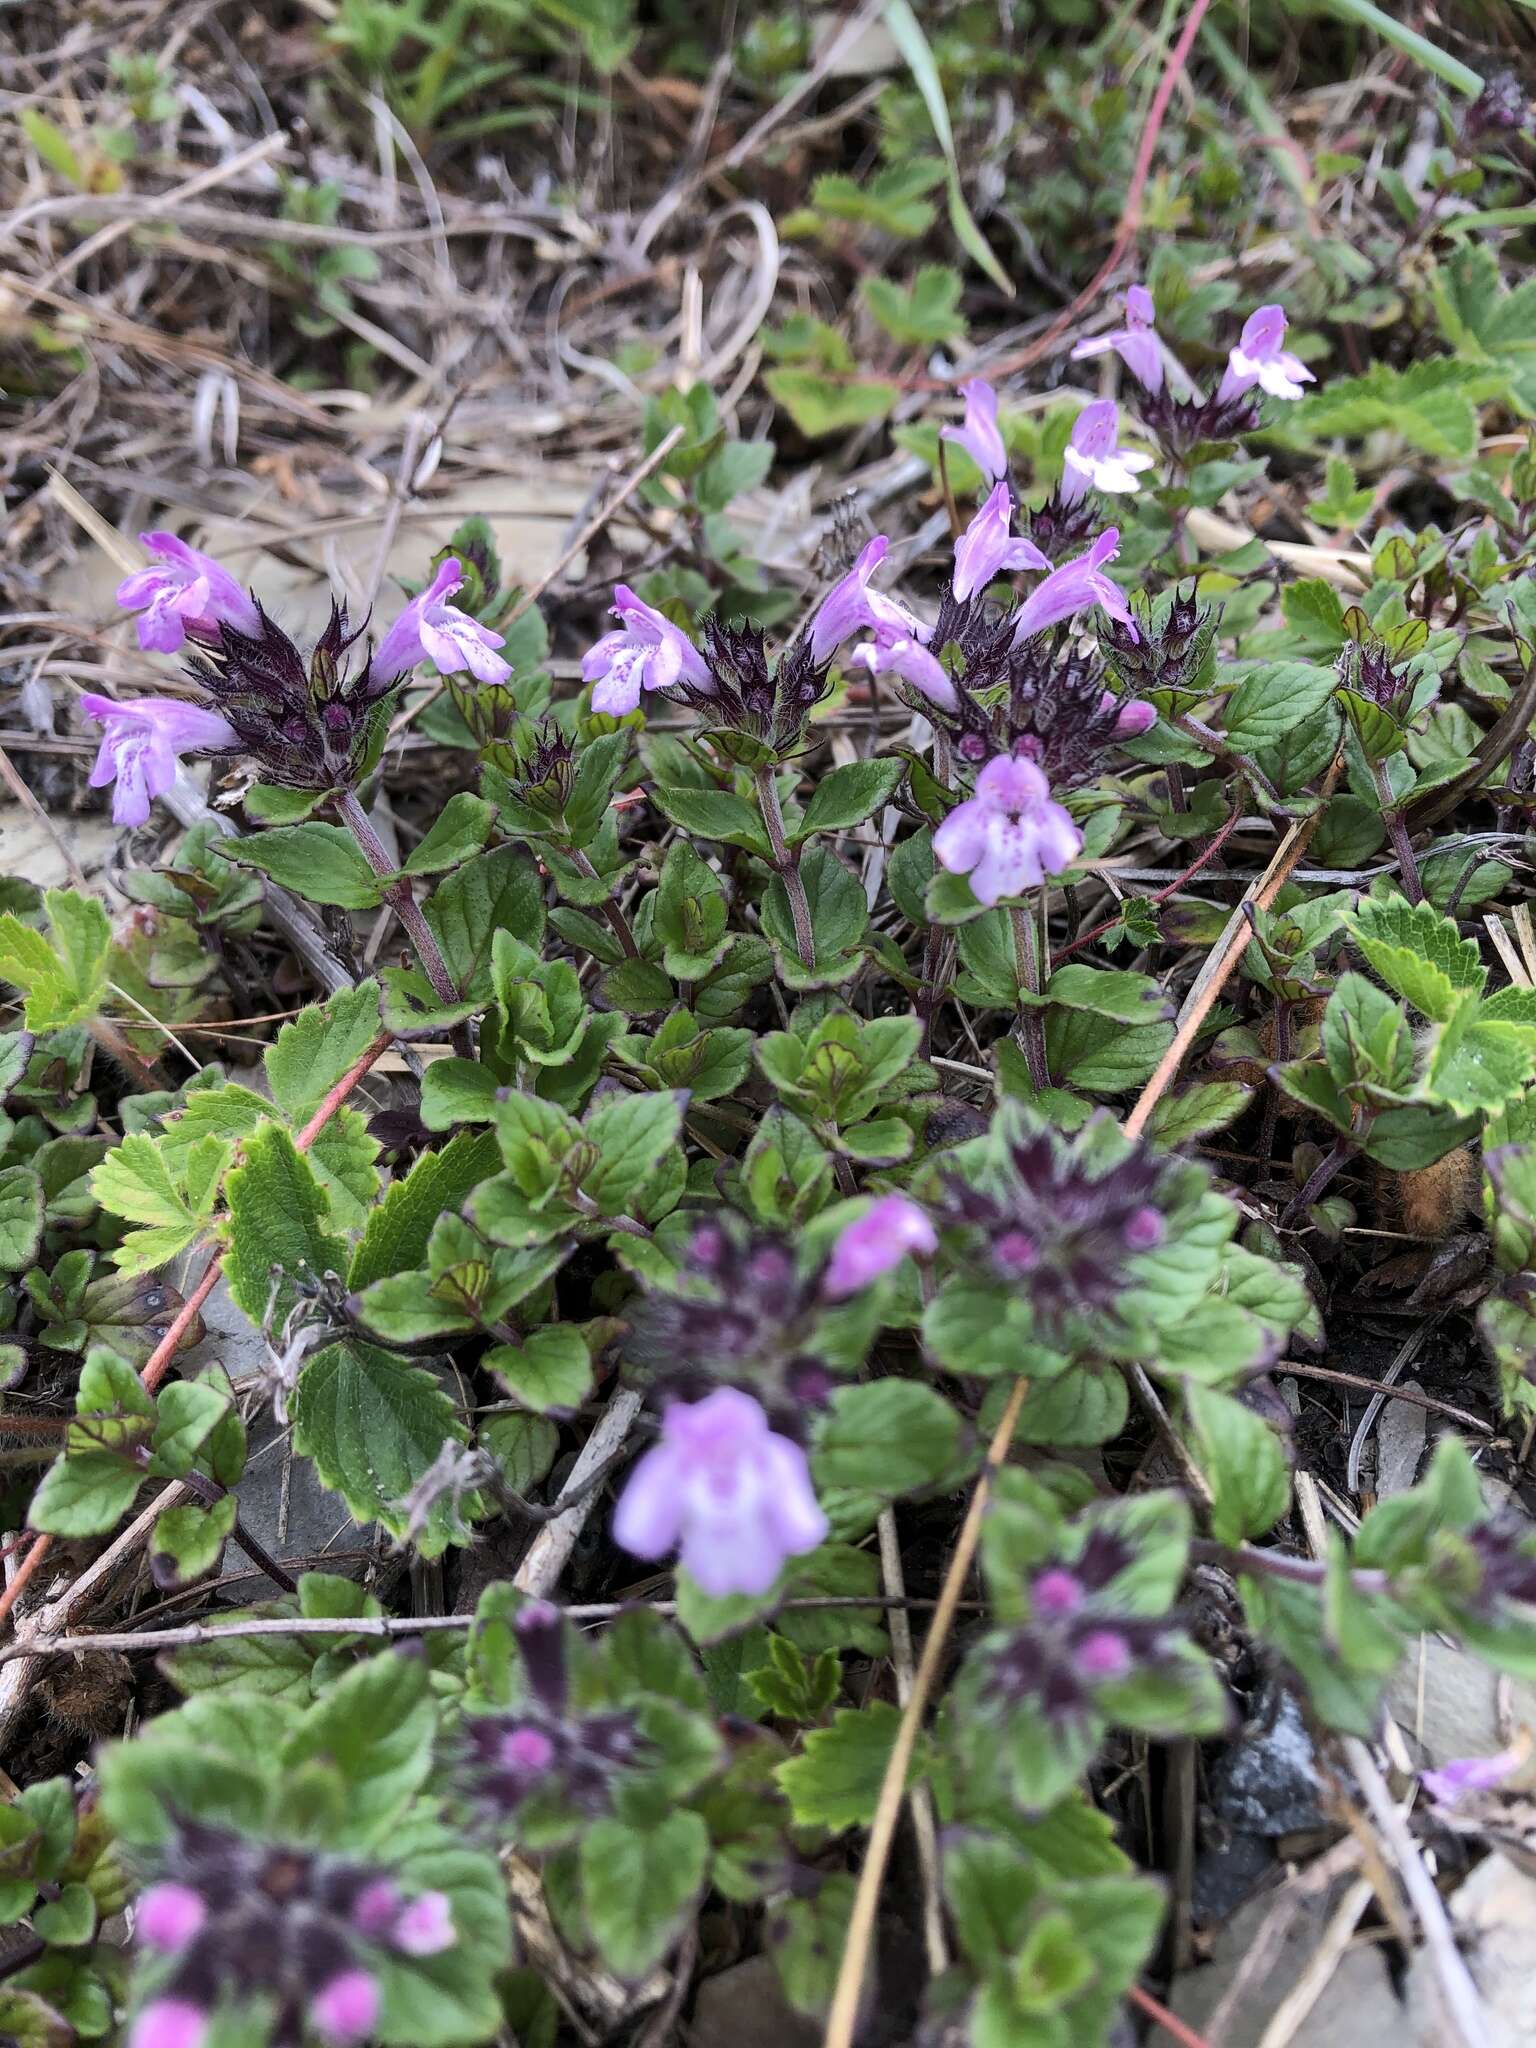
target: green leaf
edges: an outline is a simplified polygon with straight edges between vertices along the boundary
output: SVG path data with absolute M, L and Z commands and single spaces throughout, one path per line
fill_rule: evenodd
M 490 963 L 494 932 L 504 929 L 536 951 L 542 942 L 545 919 L 543 885 L 533 864 L 521 850 L 506 845 L 477 856 L 438 883 L 424 907 L 424 916 L 438 941 L 450 973 L 462 994 L 484 1000 L 491 991 Z
M 625 1981 L 636 1981 L 661 1958 L 704 1886 L 709 1856 L 709 1834 L 704 1820 L 695 1813 L 677 1810 L 650 1828 L 633 1827 L 618 1819 L 602 1818 L 588 1827 L 579 1846 L 581 1897 L 589 1934 L 606 1967 Z
M 1148 976 L 1123 970 L 1109 970 L 1076 963 L 1062 966 L 1052 973 L 1041 1001 L 1135 1025 L 1168 1016 L 1169 1004 L 1155 980 Z
M 427 1129 L 440 1132 L 459 1124 L 492 1121 L 499 1084 L 495 1076 L 485 1065 L 460 1057 L 453 1056 L 429 1063 L 421 1085 L 420 1116 Z
M 37 1255 L 41 1242 L 45 1212 L 44 1190 L 38 1174 L 29 1167 L 18 1165 L 0 1168 L 0 1270 L 15 1272 L 31 1265 Z
M 953 1470 L 960 1443 L 959 1418 L 949 1403 L 931 1387 L 910 1380 L 888 1378 L 836 1390 L 828 1419 L 815 1444 L 814 1467 L 819 1489 L 836 1488 L 871 1492 L 887 1499 L 934 1484 Z
M 772 466 L 775 450 L 772 441 L 760 439 L 751 441 L 726 441 L 709 459 L 694 481 L 694 499 L 706 513 L 723 511 L 735 497 L 755 488 L 765 480 Z
M 66 134 L 36 107 L 24 105 L 17 110 L 17 120 L 40 159 L 48 168 L 78 189 L 84 189 L 89 181 L 86 167 Z M 23 2048 L 33 2048 L 32 2040 L 26 2040 Z
M 754 806 L 730 791 L 682 786 L 669 787 L 657 786 L 651 790 L 652 800 L 671 821 L 696 838 L 740 846 L 766 859 L 772 852 L 761 820 Z
M 49 1468 L 33 1496 L 27 1515 L 30 1527 L 69 1539 L 105 1534 L 114 1529 L 132 1505 L 144 1477 L 142 1471 L 109 1452 L 87 1452 L 58 1458 Z
M 1246 754 L 1273 744 L 1328 702 L 1338 681 L 1333 669 L 1299 661 L 1261 664 L 1252 669 L 1227 700 L 1224 712 L 1224 733 L 1232 750 Z
M 33 1929 L 41 1939 L 54 1946 L 70 1948 L 83 1946 L 93 1938 L 97 1922 L 97 1908 L 95 1898 L 86 1884 L 74 1881 L 60 1888 L 57 1898 L 37 1907 L 32 1916 Z
M 1288 624 L 1301 643 L 1301 651 L 1306 655 L 1324 657 L 1336 654 L 1344 644 L 1345 636 L 1343 606 L 1334 587 L 1322 578 L 1303 578 L 1286 587 L 1282 596 L 1282 611 Z
M 157 1396 L 155 1425 L 148 1471 L 155 1477 L 184 1478 L 192 1469 L 198 1453 L 231 1407 L 227 1379 L 222 1386 L 207 1380 L 176 1380 L 165 1386 Z
M 945 159 L 951 228 L 964 249 L 1008 299 L 1015 295 L 1010 279 L 983 236 L 967 204 L 962 185 L 956 145 L 938 65 L 919 18 L 909 0 L 886 0 L 883 19 L 920 93 Z
M 140 1134 L 127 1136 L 102 1160 L 91 1175 L 91 1191 L 104 1210 L 143 1227 L 129 1231 L 112 1255 L 114 1264 L 128 1273 L 143 1272 L 165 1264 L 191 1247 L 207 1229 L 217 1206 L 221 1181 L 234 1149 L 228 1142 L 211 1135 L 181 1150 L 169 1148 L 163 1140 Z
M 44 899 L 50 919 L 52 943 L 9 911 L 0 917 L 0 980 L 12 983 L 24 992 L 26 1023 L 31 1031 L 61 1029 L 86 1021 L 96 1013 L 106 992 L 107 958 L 111 943 L 111 928 L 103 906 L 94 899 L 66 890 L 49 890 Z
M 868 929 L 869 918 L 862 887 L 850 869 L 825 847 L 813 846 L 802 855 L 800 871 L 815 949 L 815 966 L 809 970 L 802 966 L 798 952 L 790 900 L 782 878 L 775 875 L 764 895 L 760 915 L 763 933 L 774 949 L 782 977 L 791 988 L 802 989 L 836 985 L 852 976 L 861 957 L 860 945 Z
M 1526 1093 L 1536 1072 L 1536 1027 L 1499 1021 L 1486 1022 L 1473 998 L 1467 995 L 1461 1012 L 1436 1030 L 1431 1056 L 1421 1082 L 1422 1093 L 1461 1115 L 1494 1111 Z
M 1464 992 L 1480 992 L 1487 980 L 1475 940 L 1461 938 L 1454 923 L 1426 903 L 1411 907 L 1403 898 L 1363 900 L 1355 914 L 1344 919 L 1353 941 L 1377 976 L 1430 1020 L 1446 1023 L 1458 1009 Z
M 590 1111 L 582 1127 L 584 1137 L 598 1148 L 598 1162 L 583 1179 L 583 1191 L 596 1203 L 601 1214 L 611 1216 L 622 1214 L 666 1153 L 678 1142 L 684 1104 L 678 1094 L 645 1093 L 606 1098 Z
M 155 1520 L 150 1543 L 151 1573 L 156 1587 L 162 1591 L 184 1588 L 215 1569 L 224 1545 L 233 1530 L 238 1503 L 232 1493 L 210 1508 L 190 1504 L 168 1509 Z
M 492 1132 L 456 1135 L 441 1151 L 421 1154 L 404 1178 L 394 1182 L 371 1213 L 348 1275 L 348 1285 L 356 1291 L 385 1276 L 400 1273 L 425 1263 L 428 1243 L 441 1216 L 459 1209 L 479 1182 L 497 1170 L 501 1158 Z
M 817 439 L 877 422 L 891 411 L 900 395 L 897 385 L 877 380 L 851 381 L 795 367 L 779 367 L 765 373 L 764 382 L 772 398 L 788 413 L 799 431 L 809 439 Z
M 722 881 L 686 838 L 677 838 L 669 849 L 654 898 L 653 933 L 663 944 L 663 964 L 667 974 L 678 980 L 697 980 L 710 971 L 728 945 L 728 907 Z
M 397 1820 L 430 1771 L 436 1718 L 429 1692 L 426 1661 L 390 1650 L 348 1670 L 312 1706 L 282 1744 L 279 1761 L 284 1773 L 292 1773 L 314 1760 L 338 1769 L 345 1781 L 348 1833 L 365 1840 L 383 1841 L 390 1824 Z
M 1217 1541 L 1232 1545 L 1266 1533 L 1286 1511 L 1290 1497 L 1289 1477 L 1282 1445 L 1260 1416 L 1233 1397 L 1190 1382 L 1184 1392 L 1191 1449 L 1212 1490 L 1211 1530 Z
M 964 283 L 958 271 L 942 263 L 922 266 L 907 289 L 878 274 L 869 274 L 861 281 L 860 292 L 874 317 L 894 339 L 915 346 L 932 346 L 964 334 L 966 322 L 959 306 Z
M 553 1324 L 531 1331 L 518 1346 L 500 1344 L 486 1353 L 480 1364 L 495 1374 L 513 1396 L 527 1408 L 539 1413 L 575 1411 L 592 1389 L 592 1366 L 589 1348 L 580 1331 L 570 1324 Z
M 322 1482 L 340 1495 L 358 1522 L 381 1521 L 394 1535 L 403 1535 L 406 1526 L 405 1497 L 436 1459 L 446 1441 L 464 1439 L 452 1401 L 434 1375 L 374 1347 L 348 1340 L 321 1349 L 301 1372 L 292 1407 L 295 1452 L 312 1459 Z M 447 1505 L 437 1505 L 416 1537 L 417 1547 L 428 1557 L 441 1554 L 450 1538 Z
M 800 1755 L 778 1766 L 774 1774 L 791 1807 L 796 1826 L 822 1825 L 839 1830 L 871 1821 L 901 1722 L 900 1710 L 886 1701 L 874 1701 L 865 1708 L 840 1710 L 829 1727 L 808 1732 Z
M 1252 1098 L 1253 1089 L 1238 1082 L 1209 1082 L 1192 1084 L 1179 1092 L 1161 1096 L 1146 1124 L 1144 1133 L 1147 1143 L 1172 1149 L 1223 1129 L 1236 1120 Z
M 428 832 L 406 860 L 402 872 L 411 876 L 432 873 L 459 866 L 481 850 L 495 820 L 494 805 L 469 792 L 459 791 L 450 797 Z
M 900 757 L 856 761 L 830 771 L 819 779 L 792 838 L 796 844 L 817 833 L 843 831 L 857 825 L 889 802 L 906 771 L 907 763 Z
M 350 833 L 340 826 L 309 822 L 273 829 L 235 841 L 226 839 L 218 842 L 216 850 L 225 859 L 256 870 L 310 902 L 357 910 L 372 908 L 382 900 L 383 886 Z
M 303 1010 L 283 1027 L 263 1057 L 273 1101 L 294 1126 L 305 1124 L 332 1088 L 357 1062 L 379 1035 L 379 986 L 371 978 Z
M 1047 1056 L 1053 1079 L 1092 1094 L 1116 1094 L 1141 1086 L 1148 1079 L 1173 1037 L 1172 1021 L 1129 1025 L 1090 1013 L 1059 1010 L 1048 1012 L 1046 1030 Z M 1004 1076 L 1001 1054 L 998 1071 Z
M 244 1162 L 229 1173 L 225 1189 L 230 1219 L 230 1241 L 224 1269 L 234 1303 L 260 1328 L 271 1313 L 279 1327 L 298 1298 L 295 1284 L 300 1275 L 316 1280 L 327 1272 L 346 1273 L 351 1251 L 345 1241 L 327 1232 L 328 1202 L 307 1160 L 298 1153 L 287 1131 L 271 1123 L 259 1127 L 246 1141 Z M 273 1266 L 282 1268 L 281 1277 L 274 1277 Z

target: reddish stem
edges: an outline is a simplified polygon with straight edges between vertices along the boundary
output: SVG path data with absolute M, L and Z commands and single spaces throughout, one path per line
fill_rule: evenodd
M 1231 814 L 1191 865 L 1171 883 L 1148 899 L 1154 904 L 1163 902 L 1187 884 L 1218 852 L 1242 820 L 1243 813 L 1240 807 Z M 1053 968 L 1072 953 L 1088 945 L 1113 927 L 1119 919 L 1108 919 L 1051 955 Z
M 1133 1983 L 1128 1994 L 1131 2002 L 1136 2005 L 1164 2031 L 1185 2048 L 1210 2048 L 1210 2043 L 1192 2029 L 1137 1984 Z

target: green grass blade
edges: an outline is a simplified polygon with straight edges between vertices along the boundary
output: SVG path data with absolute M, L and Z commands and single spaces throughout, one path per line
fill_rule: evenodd
M 887 0 L 884 19 L 924 101 L 946 161 L 950 220 L 956 236 L 968 254 L 1009 297 L 1015 296 L 1015 288 L 984 238 L 966 202 L 961 181 L 952 126 L 937 65 L 922 27 L 909 0 Z

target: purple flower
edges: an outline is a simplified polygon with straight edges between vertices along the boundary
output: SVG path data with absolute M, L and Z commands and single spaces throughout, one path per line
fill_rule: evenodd
M 1314 381 L 1313 374 L 1298 357 L 1283 347 L 1287 323 L 1283 308 L 1276 303 L 1259 308 L 1245 323 L 1237 346 L 1231 350 L 1225 374 L 1217 394 L 1218 404 L 1243 396 L 1257 384 L 1271 396 L 1285 400 L 1301 399 L 1303 383 Z
M 1113 399 L 1090 402 L 1077 417 L 1064 456 L 1064 471 L 1057 498 L 1064 507 L 1077 503 L 1092 485 L 1104 493 L 1121 493 L 1137 491 L 1137 474 L 1154 466 L 1154 457 L 1117 446 L 1118 409 Z
M 176 699 L 156 697 L 117 701 L 92 693 L 81 693 L 81 710 L 104 727 L 104 735 L 88 783 L 97 789 L 116 781 L 112 813 L 115 824 L 139 826 L 147 820 L 152 800 L 168 792 L 175 780 L 182 753 L 235 748 L 240 742 L 236 730 L 220 714 Z
M 939 708 L 951 711 L 958 709 L 959 697 L 953 680 L 930 649 L 911 635 L 894 633 L 885 628 L 878 628 L 874 640 L 863 643 L 852 652 L 851 664 L 864 667 L 873 677 L 891 672 Z
M 1059 1617 L 1072 1614 L 1082 1605 L 1087 1592 L 1080 1578 L 1073 1572 L 1061 1566 L 1054 1566 L 1040 1573 L 1030 1587 L 1031 1604 L 1034 1612 L 1042 1616 Z
M 1066 870 L 1082 849 L 1082 836 L 1068 813 L 1050 798 L 1050 785 L 1042 769 L 1027 759 L 1000 755 L 988 762 L 977 778 L 975 795 L 955 807 L 938 827 L 933 842 L 935 856 L 949 872 L 968 873 L 976 900 L 988 906 L 1041 884 L 1045 876 Z
M 696 1403 L 673 1402 L 663 1414 L 662 1441 L 639 1460 L 629 1477 L 615 1514 L 614 1535 L 620 1546 L 642 1559 L 655 1560 L 680 1545 L 680 1562 L 708 1595 L 763 1594 L 772 1586 L 786 1559 L 816 1549 L 830 1527 L 813 1491 L 805 1455 L 798 1445 L 770 1430 L 766 1413 L 752 1396 L 724 1386 Z
M 1451 1759 L 1441 1769 L 1422 1772 L 1420 1780 L 1437 1806 L 1452 1807 L 1466 1794 L 1496 1789 L 1513 1772 L 1523 1764 L 1530 1751 L 1530 1744 L 1526 1740 L 1492 1756 Z
M 835 584 L 817 611 L 811 626 L 811 649 L 813 661 L 819 665 L 828 662 L 845 641 L 859 631 L 887 628 L 891 633 L 926 640 L 928 633 L 914 613 L 894 598 L 869 588 L 869 579 L 888 551 L 889 539 L 877 534 L 863 547 L 852 569 Z
M 983 378 L 971 378 L 960 383 L 958 389 L 965 402 L 963 422 L 958 426 L 950 424 L 940 427 L 940 439 L 962 446 L 988 481 L 999 481 L 1009 474 L 1009 458 L 997 423 L 998 395 L 994 387 Z
M 582 659 L 583 679 L 596 684 L 592 694 L 593 711 L 620 718 L 638 707 L 643 691 L 666 689 L 684 681 L 702 695 L 712 692 L 711 676 L 702 656 L 687 635 L 669 619 L 639 598 L 626 584 L 615 585 L 613 615 L 620 619 L 621 627 L 603 636 Z
M 903 1194 L 891 1194 L 876 1201 L 865 1214 L 844 1228 L 836 1240 L 821 1285 L 825 1296 L 836 1301 L 858 1292 L 899 1264 L 909 1252 L 929 1256 L 937 1249 L 937 1234 L 925 1211 Z
M 216 643 L 220 627 L 227 623 L 248 634 L 259 630 L 259 613 L 252 598 L 219 563 L 165 530 L 141 533 L 140 542 L 158 559 L 158 565 L 132 573 L 117 586 L 116 601 L 121 607 L 141 613 L 136 623 L 140 647 L 146 651 L 173 652 L 181 648 L 189 636 Z
M 511 675 L 511 666 L 492 650 L 504 644 L 504 637 L 447 602 L 464 584 L 460 561 L 450 556 L 441 563 L 430 585 L 410 601 L 386 633 L 370 663 L 369 676 L 374 685 L 391 683 L 425 660 L 431 659 L 441 676 L 467 672 L 484 684 L 500 684 Z
M 1090 605 L 1100 605 L 1135 641 L 1140 635 L 1123 592 L 1103 570 L 1103 564 L 1113 559 L 1118 550 L 1118 528 L 1105 528 L 1087 552 L 1053 569 L 1013 615 L 1013 643 L 1016 648 L 1033 635 L 1070 618 Z
M 1075 1649 L 1075 1664 L 1080 1675 L 1089 1680 L 1112 1680 L 1125 1676 L 1133 1661 L 1131 1648 L 1123 1634 L 1111 1629 L 1096 1629 L 1081 1638 Z
M 369 1972 L 355 1967 L 340 1972 L 322 1987 L 310 2003 L 309 2018 L 322 2037 L 337 2048 L 348 2048 L 365 2040 L 376 2026 L 380 2005 L 380 1995 L 376 1980 Z
M 1113 351 L 1148 391 L 1155 392 L 1161 388 L 1164 378 L 1163 349 L 1154 327 L 1154 305 L 1150 292 L 1140 285 L 1130 287 L 1126 294 L 1126 324 L 1123 328 L 1078 342 L 1071 351 L 1072 360 L 1078 360 Z
M 128 2039 L 128 2048 L 200 2048 L 207 2032 L 207 2018 L 200 2008 L 183 1999 L 169 1997 L 155 1999 L 141 2011 L 134 2023 Z
M 140 1896 L 135 1913 L 135 1932 L 140 1941 L 167 1954 L 183 1949 L 198 1934 L 207 1918 L 207 1906 L 201 1895 L 190 1887 L 173 1881 L 152 1885 Z
M 402 1953 L 418 1957 L 439 1953 L 454 1945 L 455 1935 L 448 1899 L 442 1892 L 432 1891 L 423 1894 L 405 1905 L 394 1922 L 390 1934 L 391 1945 Z
M 1111 738 L 1121 740 L 1138 737 L 1156 722 L 1157 713 L 1154 705 L 1142 699 L 1130 698 L 1120 704 L 1111 691 L 1103 691 L 1100 702 L 1102 711 L 1106 713 L 1118 710 Z
M 1011 535 L 1013 503 L 1007 483 L 996 484 L 954 547 L 953 593 L 957 602 L 963 603 L 976 591 L 984 588 L 1001 572 L 1022 569 L 1049 570 L 1049 560 L 1031 540 Z

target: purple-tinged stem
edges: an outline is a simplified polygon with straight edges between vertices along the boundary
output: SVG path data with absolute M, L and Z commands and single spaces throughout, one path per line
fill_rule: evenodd
M 814 970 L 816 962 L 815 940 L 809 906 L 798 864 L 798 854 L 787 846 L 773 765 L 769 764 L 755 770 L 755 785 L 762 817 L 772 852 L 773 867 L 783 882 L 790 905 L 800 962 L 808 970 Z
M 1404 890 L 1410 904 L 1417 905 L 1425 898 L 1412 845 L 1402 814 L 1394 800 L 1384 761 L 1376 760 L 1370 764 L 1384 822 L 1399 868 Z
M 422 967 L 438 999 L 449 1006 L 460 1001 L 460 992 L 447 966 L 435 936 L 413 894 L 408 880 L 401 878 L 388 881 L 383 897 L 400 919 L 413 944 Z M 335 801 L 340 814 L 374 873 L 381 878 L 396 876 L 396 868 L 354 790 L 338 791 Z

